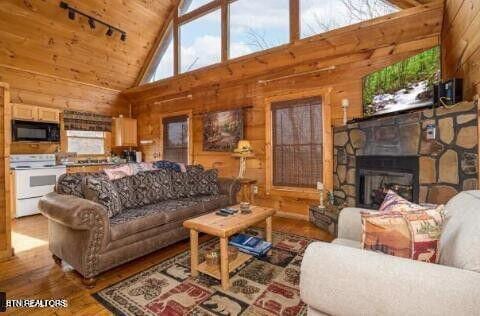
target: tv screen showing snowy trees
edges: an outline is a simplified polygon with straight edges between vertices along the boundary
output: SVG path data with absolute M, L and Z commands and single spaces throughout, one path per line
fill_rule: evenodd
M 431 49 L 364 77 L 363 82 L 363 99 L 364 115 L 369 116 L 406 111 L 411 109 L 424 107 L 433 105 L 433 86 L 439 82 L 440 78 L 440 48 L 436 47 Z

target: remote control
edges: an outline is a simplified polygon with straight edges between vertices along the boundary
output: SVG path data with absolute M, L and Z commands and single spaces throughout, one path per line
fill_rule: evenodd
M 226 213 L 230 215 L 232 215 L 236 213 L 236 210 L 228 208 L 224 208 L 220 209 L 220 212 L 222 212 Z
M 229 214 L 227 213 L 221 212 L 223 211 L 219 211 L 214 214 L 225 217 L 229 216 Z

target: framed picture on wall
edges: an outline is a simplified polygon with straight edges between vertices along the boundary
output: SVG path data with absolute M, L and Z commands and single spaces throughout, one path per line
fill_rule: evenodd
M 203 118 L 203 151 L 232 152 L 236 146 L 239 140 L 243 139 L 244 124 L 243 113 L 243 109 L 235 109 L 235 110 L 212 112 L 205 114 Z

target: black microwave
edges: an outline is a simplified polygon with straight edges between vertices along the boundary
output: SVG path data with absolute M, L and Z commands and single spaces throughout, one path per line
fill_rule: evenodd
M 47 142 L 60 142 L 60 131 L 59 124 L 52 123 L 34 122 L 28 121 L 12 120 L 12 141 L 24 141 Z

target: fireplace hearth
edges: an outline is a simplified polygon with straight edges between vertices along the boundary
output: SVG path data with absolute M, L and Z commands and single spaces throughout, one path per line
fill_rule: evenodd
M 419 197 L 419 161 L 417 156 L 403 156 L 399 157 L 393 156 L 360 156 L 356 158 L 356 190 L 356 206 L 371 209 L 378 209 L 382 202 L 388 190 L 393 190 L 406 199 L 413 202 L 418 203 Z

